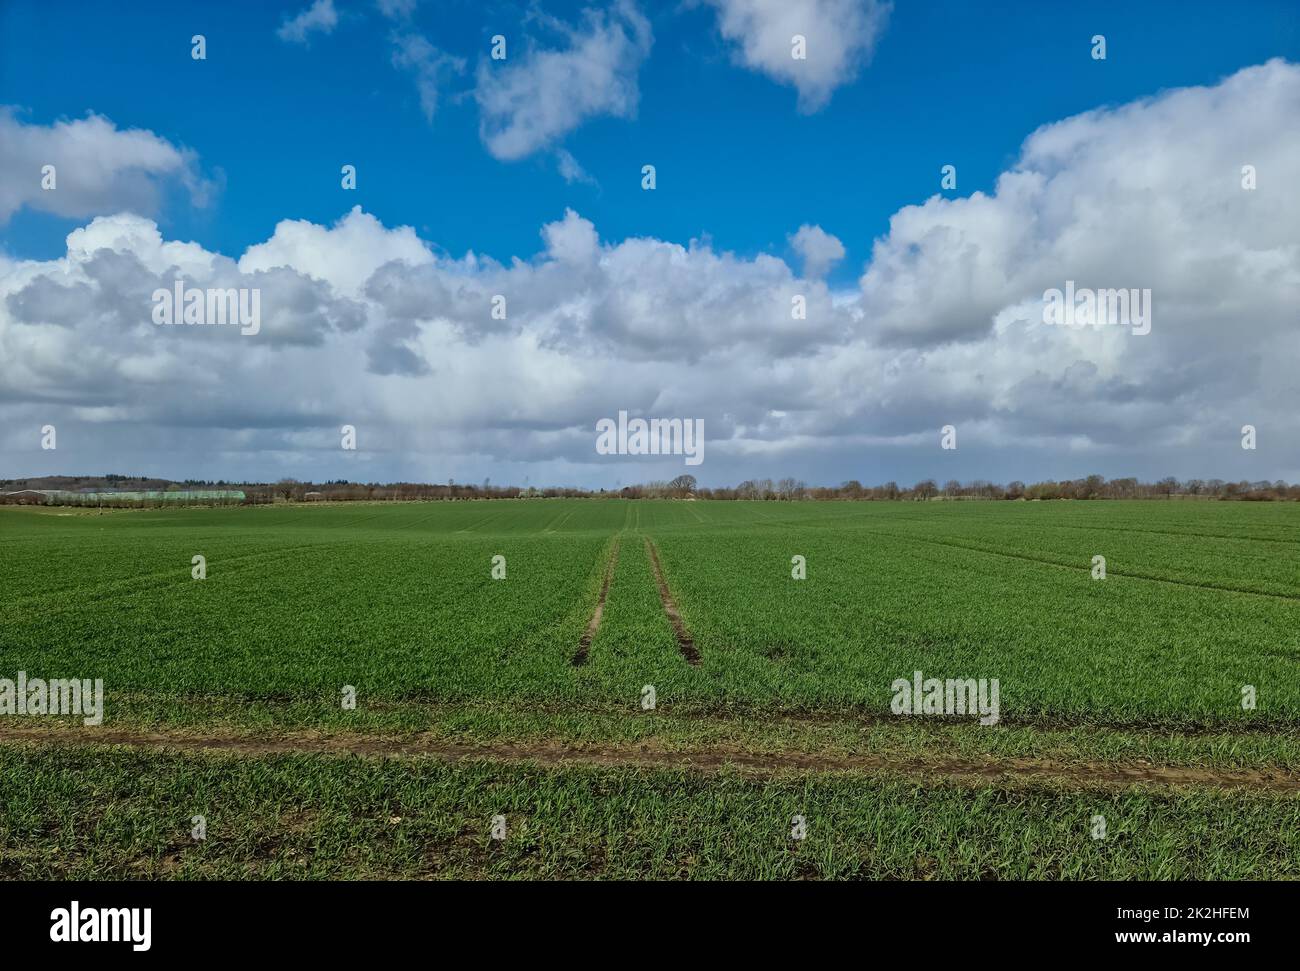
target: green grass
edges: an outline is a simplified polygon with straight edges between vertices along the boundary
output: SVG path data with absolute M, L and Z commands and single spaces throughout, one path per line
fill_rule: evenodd
M 1300 726 L 1300 508 L 1294 505 L 1169 502 L 1019 503 L 712 503 L 540 500 L 528 501 L 121 512 L 101 516 L 0 508 L 0 670 L 104 678 L 109 694 L 199 695 L 332 703 L 347 683 L 365 700 L 476 700 L 613 705 L 634 702 L 643 684 L 655 684 L 661 706 L 752 715 L 791 711 L 887 712 L 893 680 L 921 669 L 927 676 L 999 678 L 1006 721 L 1167 726 Z M 642 548 L 647 535 L 658 543 L 669 582 L 703 657 L 698 670 L 681 663 Z M 569 664 L 594 605 L 613 536 L 622 536 L 622 551 L 601 630 L 583 669 Z M 1107 556 L 1108 579 L 1094 582 L 1088 572 L 1093 554 Z M 493 554 L 507 556 L 507 580 L 493 581 L 488 571 Z M 791 580 L 790 557 L 807 557 L 808 580 Z M 207 557 L 208 579 L 190 579 L 193 554 Z M 1241 687 L 1256 686 L 1258 710 L 1242 711 Z
M 125 752 L 0 748 L 0 870 L 17 878 L 514 878 L 1231 879 L 1300 877 L 1300 801 L 1196 792 L 1161 793 L 990 787 L 975 789 L 903 779 L 825 776 L 758 781 L 740 776 L 636 769 L 541 769 L 522 765 L 294 756 L 261 759 Z M 192 816 L 207 817 L 207 840 L 191 839 Z M 1107 837 L 1095 841 L 1089 829 L 1094 815 L 1106 817 Z M 491 818 L 506 816 L 506 840 L 490 839 Z M 808 821 L 805 841 L 789 836 L 796 814 Z
M 413 758 L 183 754 L 5 741 L 0 746 L 0 873 L 30 877 L 687 877 L 1263 879 L 1300 877 L 1300 801 L 1293 792 L 1085 785 L 1088 767 L 1166 766 L 1295 775 L 1300 758 L 1300 506 L 1198 502 L 986 503 L 742 503 L 542 500 L 95 512 L 0 508 L 0 676 L 103 678 L 106 728 L 224 735 L 353 734 L 496 745 L 558 744 L 627 753 L 876 756 L 899 763 L 1040 759 L 1059 767 L 1054 780 L 944 783 L 928 775 L 698 772 L 621 764 L 601 768 Z M 1002 724 L 889 716 L 890 682 L 919 668 L 926 676 L 1000 679 Z M 669 586 L 702 657 L 697 667 L 682 659 L 645 551 L 647 538 L 657 545 Z M 581 667 L 572 663 L 616 545 L 620 548 L 600 628 Z M 76 720 L 3 718 L 0 729 L 41 729 L 94 742 Z M 209 839 L 198 845 L 188 837 L 192 814 L 209 816 Z M 511 838 L 490 841 L 488 819 L 506 813 Z M 787 839 L 793 814 L 809 817 L 809 839 Z M 1110 838 L 1090 839 L 1092 815 L 1107 816 Z M 1241 687 L 1256 686 L 1258 710 L 1241 710 Z M 793 555 L 807 557 L 807 580 L 790 578 Z M 190 578 L 194 554 L 207 557 L 207 580 Z M 339 705 L 343 685 L 359 689 L 355 711 Z M 1107 580 L 1089 577 L 1096 554 L 1107 557 Z M 641 710 L 642 686 L 656 688 L 656 710 Z M 507 579 L 491 579 L 496 554 L 507 557 Z
M 851 520 L 762 524 L 719 537 L 701 529 L 665 530 L 659 541 L 664 564 L 711 673 L 743 702 L 766 701 L 783 708 L 887 708 L 891 681 L 921 669 L 927 676 L 999 678 L 1004 719 L 1076 723 L 1251 724 L 1300 722 L 1300 583 L 1295 574 L 1300 548 L 1271 541 L 1162 536 L 1159 557 L 1116 530 L 1140 511 L 1148 524 L 1186 511 L 1149 502 L 1140 510 L 1117 506 L 1111 525 L 1042 528 L 1040 505 L 983 512 L 989 505 L 929 504 L 902 522 L 896 506 L 872 507 Z M 796 553 L 807 558 L 808 580 L 790 579 L 790 559 Z M 1107 556 L 1107 579 L 1090 578 L 1092 554 Z M 1241 709 L 1241 688 L 1256 686 L 1258 710 Z M 1207 517 L 1222 506 L 1202 506 Z

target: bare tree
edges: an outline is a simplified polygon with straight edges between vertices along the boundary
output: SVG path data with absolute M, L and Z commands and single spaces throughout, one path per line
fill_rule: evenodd
M 683 474 L 678 476 L 669 482 L 668 488 L 674 495 L 683 496 L 693 492 L 696 488 L 697 482 L 696 478 L 692 475 L 688 474 Z

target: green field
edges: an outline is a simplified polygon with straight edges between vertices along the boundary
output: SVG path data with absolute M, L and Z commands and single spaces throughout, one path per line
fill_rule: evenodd
M 705 502 L 572 499 L 111 511 L 0 508 L 0 676 L 103 678 L 107 703 L 102 727 L 71 718 L 0 717 L 0 853 L 33 874 L 349 876 L 350 845 L 388 813 L 449 840 L 444 857 L 412 856 L 395 833 L 355 875 L 818 876 L 1300 876 L 1300 858 L 1276 830 L 1300 824 L 1300 505 L 1203 502 Z M 175 847 L 176 835 L 134 840 L 118 814 L 171 834 L 179 792 L 206 779 L 211 800 L 229 806 L 243 833 L 261 813 L 262 785 L 293 792 L 313 837 Z M 999 680 L 1000 722 L 982 727 L 972 717 L 892 714 L 893 680 L 927 677 Z M 736 819 L 785 813 L 802 799 L 836 820 L 836 838 L 796 843 L 735 831 Z M 477 847 L 470 820 L 486 825 L 485 778 L 536 849 L 520 861 L 513 843 Z M 1131 852 L 1086 837 L 1093 813 L 1114 813 Z M 673 836 L 683 823 L 650 823 L 684 799 L 703 828 L 694 842 Z M 66 794 L 62 809 L 14 794 L 40 783 Z M 657 586 L 652 547 L 683 630 L 675 631 Z M 134 771 L 158 780 L 145 791 L 117 791 Z M 86 842 L 84 813 L 93 813 L 101 849 Z M 641 822 L 625 837 L 612 820 L 630 812 Z M 792 556 L 806 558 L 807 579 L 792 579 Z M 194 555 L 206 558 L 207 579 L 191 578 Z M 343 686 L 356 687 L 356 709 L 342 706 Z M 1096 555 L 1106 558 L 1106 579 L 1091 576 Z M 863 848 L 858 827 L 872 827 L 874 849 Z M 583 643 L 604 590 L 599 628 Z M 505 579 L 492 578 L 495 556 L 505 557 Z M 428 808 L 392 813 L 393 799 Z M 1218 850 L 1188 851 L 1213 835 Z M 308 862 L 287 865 L 289 845 Z

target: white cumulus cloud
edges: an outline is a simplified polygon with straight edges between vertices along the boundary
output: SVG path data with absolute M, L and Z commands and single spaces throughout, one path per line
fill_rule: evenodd
M 47 126 L 25 123 L 12 107 L 0 106 L 0 224 L 24 207 L 75 219 L 124 209 L 146 214 L 155 212 L 169 183 L 185 188 L 195 205 L 206 205 L 214 187 L 199 173 L 196 154 L 144 129 L 119 129 L 111 120 L 93 113 L 82 119 L 59 121 Z M 43 168 L 53 165 L 53 188 L 43 188 Z
M 591 117 L 605 115 L 624 118 L 634 116 L 639 102 L 638 72 L 653 42 L 650 24 L 630 0 L 621 0 L 606 11 L 586 10 L 582 26 L 556 25 L 564 33 L 567 44 L 559 49 L 533 48 L 518 61 L 483 61 L 478 69 L 475 96 L 481 115 L 480 134 L 490 153 L 500 160 L 517 160 L 553 143 Z
M 800 110 L 809 114 L 827 105 L 835 89 L 854 80 L 862 67 L 869 61 L 887 21 L 891 6 L 886 0 L 708 0 L 717 9 L 719 29 L 723 37 L 734 45 L 735 58 L 743 65 L 796 88 Z M 804 58 L 796 58 L 793 40 L 797 35 L 805 40 Z
M 896 212 L 855 289 L 832 291 L 820 276 L 843 251 L 836 238 L 810 223 L 790 237 L 802 269 L 772 255 L 738 256 L 700 240 L 603 239 L 596 224 L 570 209 L 540 228 L 537 249 L 504 262 L 471 252 L 455 258 L 408 227 L 388 227 L 358 207 L 330 226 L 287 220 L 237 259 L 164 237 L 152 221 L 132 214 L 100 218 L 69 235 L 66 254 L 48 261 L 0 260 L 0 445 L 15 473 L 125 469 L 135 474 L 327 478 L 494 478 L 603 485 L 677 475 L 680 462 L 611 464 L 593 451 L 595 421 L 618 413 L 704 418 L 709 444 L 702 483 L 792 474 L 811 482 L 947 477 L 995 479 L 1105 475 L 1300 479 L 1300 420 L 1295 407 L 1300 348 L 1294 295 L 1300 291 L 1300 200 L 1292 190 L 1300 167 L 1300 67 L 1279 60 L 1243 70 L 1212 86 L 1183 89 L 1058 121 L 1033 133 L 991 193 L 927 201 Z M 179 276 L 195 287 L 260 287 L 264 322 L 257 337 L 217 328 L 158 328 L 150 321 L 150 293 Z M 1043 291 L 1071 280 L 1081 287 L 1152 289 L 1152 327 L 1144 337 L 1118 327 L 1073 329 L 1042 324 Z M 363 431 L 364 450 L 341 459 L 336 430 L 347 422 Z M 48 422 L 59 427 L 58 453 L 41 453 L 30 430 Z M 961 449 L 939 456 L 938 429 L 957 425 Z M 1259 428 L 1260 449 L 1245 453 L 1238 443 L 1242 424 Z M 1242 189 L 1243 164 L 1256 166 L 1258 189 Z M 791 316 L 794 295 L 807 297 L 807 319 Z
M 823 278 L 830 268 L 844 257 L 845 249 L 841 241 L 835 236 L 824 231 L 820 226 L 804 224 L 790 238 L 791 245 L 802 259 L 805 276 L 812 278 Z

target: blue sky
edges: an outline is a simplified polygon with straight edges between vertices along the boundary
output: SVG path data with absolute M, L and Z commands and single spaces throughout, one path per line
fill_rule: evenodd
M 792 474 L 806 479 L 1049 478 L 1090 473 L 1300 479 L 1300 436 L 1285 404 L 1293 390 L 1285 275 L 1295 272 L 1296 84 L 1300 22 L 1294 2 L 1017 3 L 727 0 L 656 4 L 397 0 L 53 5 L 0 1 L 0 105 L 11 148 L 0 148 L 0 290 L 5 472 L 114 471 L 221 477 L 470 478 L 597 485 L 676 474 L 681 463 L 594 455 L 592 425 L 619 412 L 703 417 L 711 442 L 703 481 Z M 270 320 L 260 343 L 163 341 L 148 321 L 147 294 L 178 265 L 195 282 L 262 285 Z M 1059 338 L 1038 328 L 1032 300 L 1075 276 L 1096 286 L 1153 287 L 1160 319 L 1146 341 L 1100 332 Z M 793 79 L 785 39 L 793 23 L 812 37 L 807 74 Z M 56 419 L 69 429 L 58 455 L 35 448 L 26 426 Z M 363 455 L 337 455 L 337 424 L 363 423 Z M 516 308 L 502 328 L 477 316 L 498 291 Z M 37 192 L 34 174 L 44 160 L 59 161 L 59 191 Z M 803 226 L 831 250 L 822 265 L 791 238 Z M 958 454 L 936 454 L 939 426 L 965 430 Z M 790 294 L 809 295 L 809 326 L 789 328 Z M 1264 423 L 1259 454 L 1242 455 L 1239 427 Z M 1243 163 L 1262 166 L 1258 191 L 1238 186 Z M 487 59 L 494 34 L 506 36 L 506 61 Z M 342 164 L 358 167 L 356 191 L 340 188 Z M 957 188 L 940 191 L 942 165 L 957 166 Z M 656 191 L 640 187 L 645 163 L 657 166 Z M 191 58 L 191 35 L 205 35 L 207 59 Z M 1092 35 L 1106 36 L 1106 60 L 1090 57 Z
M 987 189 L 1035 127 L 1100 105 L 1122 103 L 1172 87 L 1210 83 L 1240 67 L 1300 51 L 1294 3 L 1254 2 L 1249 11 L 1219 2 L 1014 3 L 998 5 L 1012 15 L 990 17 L 988 5 L 957 1 L 896 3 L 871 64 L 815 115 L 799 114 L 794 90 L 734 64 L 706 5 L 647 4 L 654 45 L 641 73 L 636 119 L 595 118 L 560 141 L 597 183 L 567 185 L 547 151 L 519 161 L 497 161 L 480 144 L 471 73 L 499 32 L 521 52 L 532 34 L 543 43 L 555 35 L 526 19 L 532 4 L 447 1 L 417 6 L 410 25 L 447 53 L 467 59 L 466 73 L 451 77 L 432 123 L 424 119 L 412 78 L 391 65 L 392 22 L 370 3 L 337 1 L 340 26 L 299 46 L 278 40 L 275 29 L 307 3 L 77 3 L 56 17 L 45 1 L 5 0 L 0 28 L 7 39 L 0 68 L 0 102 L 25 106 L 28 120 L 45 124 L 95 111 L 124 128 L 146 128 L 199 153 L 203 170 L 224 180 L 214 206 L 201 210 L 181 205 L 164 209 L 160 223 L 167 233 L 233 256 L 266 237 L 284 217 L 330 223 L 357 203 L 389 225 L 409 224 L 458 255 L 469 249 L 504 260 L 538 251 L 538 227 L 573 206 L 612 239 L 643 235 L 679 240 L 709 236 L 719 249 L 787 254 L 786 234 L 807 222 L 837 234 L 848 251 L 833 280 L 852 283 L 892 213 L 937 191 L 940 165 L 958 165 L 958 194 Z M 9 252 L 26 257 L 57 256 L 76 221 L 23 213 L 4 232 Z M 587 4 L 547 3 L 535 8 L 575 22 Z M 357 164 L 361 176 L 354 195 L 338 188 L 341 163 Z M 1079 55 L 1099 31 L 1108 38 L 1105 64 Z M 655 163 L 660 184 L 653 198 L 640 190 L 640 167 Z M 207 36 L 209 59 L 191 61 L 189 36 Z

